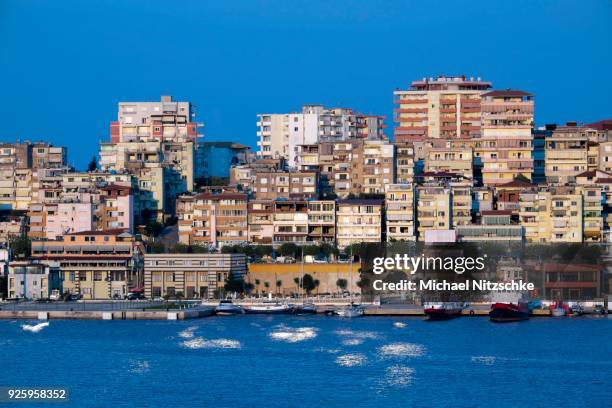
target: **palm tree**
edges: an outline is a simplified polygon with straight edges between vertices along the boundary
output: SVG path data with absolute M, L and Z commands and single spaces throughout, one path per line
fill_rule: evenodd
M 340 278 L 339 278 L 336 283 L 337 287 L 339 288 L 341 292 L 344 292 L 346 290 L 348 283 L 346 279 Z
M 266 295 L 268 291 L 268 289 L 270 285 L 268 281 L 266 281 L 264 282 L 264 286 L 266 289 Z
M 314 285 L 317 291 L 317 297 L 319 293 L 318 290 L 320 283 L 321 282 L 317 279 L 316 278 L 313 282 Z
M 276 282 L 277 294 L 281 293 L 280 292 L 280 289 L 282 285 L 282 280 L 277 280 Z
M 260 281 L 259 279 L 255 279 L 256 290 L 257 296 L 258 298 L 259 296 L 259 291 Z

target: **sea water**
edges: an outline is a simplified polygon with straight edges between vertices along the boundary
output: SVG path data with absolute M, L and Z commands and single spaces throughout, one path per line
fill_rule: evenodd
M 458 407 L 575 406 L 604 407 L 612 405 L 612 345 L 612 320 L 605 318 L 535 318 L 519 323 L 495 324 L 482 317 L 465 317 L 445 322 L 426 322 L 419 318 L 367 317 L 351 319 L 317 316 L 248 316 L 213 317 L 184 321 L 53 321 L 38 332 L 23 330 L 22 325 L 36 322 L 0 321 L 1 387 L 41 387 L 68 388 L 70 401 L 66 406 L 85 407 L 121 406 L 278 407 L 359 407 L 454 406 Z

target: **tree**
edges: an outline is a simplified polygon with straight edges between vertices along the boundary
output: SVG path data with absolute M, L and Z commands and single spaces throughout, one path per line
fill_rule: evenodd
M 276 281 L 277 295 L 280 291 L 280 289 L 282 285 L 282 280 L 278 280 Z
M 314 279 L 313 283 L 315 288 L 317 289 L 317 296 L 318 294 L 318 287 L 319 289 L 320 281 L 318 279 Z
M 255 285 L 257 293 L 258 297 L 259 295 L 259 289 L 260 283 L 261 283 L 259 279 L 255 279 Z
M 230 272 L 225 282 L 224 287 L 227 292 L 234 292 L 241 293 L 244 289 L 244 282 L 242 278 L 238 277 L 235 276 L 234 273 Z
M 97 168 L 97 162 L 95 154 L 92 158 L 92 159 L 88 165 L 88 169 L 87 170 L 88 172 L 92 172 L 96 170 Z
M 25 233 L 18 236 L 14 236 L 10 237 L 9 246 L 13 255 L 18 258 L 28 258 L 31 254 L 31 241 Z
M 339 278 L 336 283 L 336 286 L 343 292 L 346 290 L 348 283 L 346 279 L 340 278 Z
M 309 274 L 304 274 L 302 278 L 302 287 L 309 295 L 312 290 L 314 290 L 316 286 L 315 281 L 311 275 Z
M 249 282 L 244 284 L 244 289 L 245 293 L 250 294 L 251 294 L 254 288 L 254 285 L 251 283 Z
M 268 292 L 268 290 L 270 285 L 271 284 L 267 281 L 264 282 L 264 287 L 266 288 L 266 292 Z
M 300 282 L 300 278 L 296 278 L 298 277 L 294 278 L 294 281 L 298 289 L 298 293 L 299 292 Z
M 303 247 L 303 254 L 306 255 L 316 256 L 317 255 L 320 253 L 320 249 L 318 246 L 314 245 L 310 245 Z
M 285 243 L 280 246 L 279 249 L 279 253 L 283 256 L 290 256 L 296 258 L 297 258 L 296 254 L 300 251 L 298 251 L 298 247 L 296 244 L 292 243 L 288 242 L 290 243 Z

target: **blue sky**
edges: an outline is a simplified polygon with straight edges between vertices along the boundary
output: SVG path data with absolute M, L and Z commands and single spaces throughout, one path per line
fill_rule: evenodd
M 465 74 L 493 81 L 495 87 L 524 89 L 536 95 L 536 123 L 541 124 L 574 120 L 588 122 L 612 117 L 612 1 L 340 1 L 156 1 L 56 1 L 0 0 L 0 72 L 3 84 L 0 93 L 0 141 L 44 139 L 69 148 L 69 162 L 82 169 L 97 150 L 99 141 L 109 139 L 108 123 L 116 117 L 117 101 L 157 100 L 162 93 L 195 103 L 199 119 L 205 121 L 205 140 L 232 140 L 256 146 L 256 113 L 293 111 L 308 103 L 352 107 L 366 113 L 385 114 L 391 132 L 392 90 L 407 87 L 411 80 L 439 74 Z

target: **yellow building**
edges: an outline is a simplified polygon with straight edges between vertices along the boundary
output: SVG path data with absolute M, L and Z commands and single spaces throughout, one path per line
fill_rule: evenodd
M 450 230 L 452 227 L 451 213 L 452 215 L 451 193 L 451 189 L 443 185 L 431 183 L 427 183 L 417 187 L 417 214 L 418 236 L 419 241 L 425 240 L 425 231 L 432 230 Z
M 575 126 L 563 126 L 554 130 L 552 136 L 548 137 L 545 142 L 545 172 L 548 183 L 562 184 L 574 182 L 576 175 L 588 170 L 589 165 L 588 160 L 589 153 L 588 136 L 583 128 Z
M 446 141 L 444 146 L 435 147 L 431 147 L 427 150 L 424 164 L 426 172 L 442 172 L 453 173 L 471 179 L 473 178 L 473 153 L 471 148 L 465 147 L 453 146 L 450 141 Z
M 452 197 L 452 224 L 454 228 L 460 225 L 469 225 L 472 221 L 471 213 L 472 207 L 472 189 L 470 180 L 462 180 L 460 181 L 451 181 L 449 185 L 451 189 Z
M 385 203 L 387 241 L 416 241 L 415 233 L 414 200 L 414 185 L 410 183 L 402 184 L 390 184 L 386 186 Z
M 259 294 L 271 293 L 286 296 L 304 293 L 298 284 L 307 273 L 320 283 L 313 291 L 314 294 L 338 294 L 349 290 L 353 293 L 361 293 L 358 284 L 360 279 L 359 272 L 360 264 L 334 263 L 295 263 L 291 264 L 269 263 L 250 263 L 248 267 L 247 281 L 254 285 L 254 291 Z

